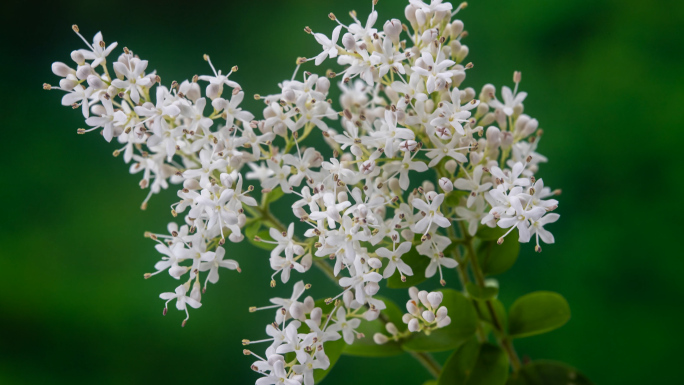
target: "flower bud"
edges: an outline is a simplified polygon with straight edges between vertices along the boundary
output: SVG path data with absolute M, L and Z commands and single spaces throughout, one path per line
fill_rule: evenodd
M 76 75 L 78 79 L 83 80 L 87 79 L 88 75 L 95 74 L 95 72 L 90 65 L 90 64 L 86 63 L 86 64 L 78 66 L 77 70 L 76 71 Z
M 194 82 L 188 82 L 190 83 L 185 83 L 185 87 L 181 86 L 180 91 L 181 92 L 186 96 L 186 98 L 194 102 L 200 98 L 201 96 L 201 90 L 199 84 Z
M 183 186 L 185 189 L 192 190 L 196 190 L 201 189 L 199 182 L 195 179 L 187 179 L 183 182 Z
M 405 313 L 407 314 L 403 314 L 402 319 L 402 321 L 406 324 L 408 324 L 413 317 L 411 314 Z
M 424 290 L 420 290 L 418 294 L 418 297 L 420 301 L 425 307 L 429 307 L 429 302 L 427 296 L 428 296 L 428 292 Z
M 408 323 L 408 330 L 411 332 L 416 332 L 420 330 L 420 325 L 418 319 L 414 318 Z
M 447 316 L 438 322 L 437 323 L 437 327 L 441 328 L 447 326 L 451 323 L 451 320 L 449 316 Z
M 482 89 L 479 99 L 483 102 L 488 102 L 494 98 L 496 90 L 495 86 L 491 84 L 485 84 Z
M 444 306 L 440 306 L 436 313 L 436 319 L 438 322 L 445 318 L 447 316 L 448 312 L 447 308 Z
M 303 304 L 305 312 L 307 313 L 311 312 L 314 308 L 315 306 L 315 302 L 312 296 L 307 296 L 304 301 Z
M 379 290 L 379 284 L 376 282 L 367 282 L 364 288 L 365 293 L 369 296 L 374 296 Z
M 193 285 L 193 288 L 189 297 L 199 302 L 201 301 L 201 286 L 199 282 L 200 281 L 195 281 Z
M 429 180 L 425 180 L 421 185 L 424 191 L 429 192 L 434 192 L 435 188 L 434 184 L 430 181 Z M 431 196 L 430 199 L 433 199 Z
M 513 135 L 512 133 L 507 131 L 507 132 L 502 133 L 502 135 L 501 144 L 503 148 L 508 148 L 512 145 L 513 141 Z
M 464 29 L 464 23 L 460 20 L 455 20 L 451 23 L 450 28 L 450 35 L 451 39 L 457 39 Z
M 445 163 L 445 167 L 446 171 L 450 173 L 450 174 L 454 174 L 458 166 L 458 164 L 455 160 L 451 159 Z
M 355 38 L 354 37 L 351 33 L 345 33 L 342 38 L 342 43 L 346 50 L 352 52 L 356 51 L 358 50 Z
M 427 199 L 431 201 L 435 199 L 438 194 L 434 191 L 428 191 L 425 195 Z M 433 186 L 432 186 L 433 188 L 435 187 Z
M 321 320 L 322 316 L 322 309 L 319 307 L 315 307 L 315 308 L 311 310 L 309 318 L 317 324 L 315 325 L 320 325 Z
M 410 23 L 415 24 L 417 23 L 416 13 L 417 9 L 414 5 L 410 4 L 405 8 L 405 16 L 407 20 L 409 20 Z
M 419 291 L 418 291 L 417 287 L 414 286 L 410 287 L 409 290 L 408 290 L 410 298 L 415 301 L 419 301 L 418 294 Z
M 368 321 L 372 321 L 378 318 L 380 314 L 380 311 L 377 309 L 368 309 L 364 314 L 364 318 Z
M 62 62 L 54 62 L 52 65 L 52 72 L 56 75 L 61 77 L 65 77 L 71 74 L 75 73 L 75 71 Z
M 399 182 L 399 180 L 395 178 L 391 178 L 388 184 L 389 189 L 397 196 L 401 196 L 402 192 Z
M 524 128 L 525 125 L 530 119 L 529 115 L 523 114 L 516 119 L 515 128 L 515 132 L 519 134 L 521 133 Z
M 398 334 L 399 331 L 397 327 L 392 322 L 388 322 L 385 326 L 386 330 L 392 335 L 394 336 L 394 335 Z
M 431 42 L 435 40 L 439 35 L 439 31 L 435 28 L 434 28 L 426 30 L 422 35 L 421 38 L 426 44 Z
M 294 91 L 290 88 L 285 88 L 283 91 L 282 96 L 283 100 L 284 100 L 290 103 L 295 103 L 296 101 L 296 95 Z M 277 108 L 279 107 L 274 107 Z
M 375 168 L 375 162 L 371 160 L 364 161 L 361 167 L 362 174 L 367 175 L 373 172 Z
M 394 44 L 399 44 L 400 35 L 402 31 L 402 27 L 401 22 L 397 19 L 391 19 L 393 20 L 386 21 L 383 27 L 383 31 L 384 31 L 387 37 L 389 37 Z
M 305 315 L 305 312 L 302 304 L 297 302 L 295 302 L 289 307 L 289 311 L 293 318 L 298 319 L 303 319 Z
M 479 164 L 482 159 L 484 155 L 484 152 L 471 152 L 469 155 L 471 165 L 472 164 Z
M 309 270 L 312 265 L 312 256 L 310 253 L 306 255 L 300 260 L 300 264 L 304 267 L 305 270 Z
M 230 241 L 234 243 L 238 243 L 242 241 L 244 239 L 244 235 L 236 232 L 232 232 L 228 237 Z
M 469 53 L 469 49 L 468 46 L 464 45 L 463 44 L 458 52 L 456 52 L 455 56 L 457 63 L 460 62 L 461 62 L 467 57 Z
M 412 314 L 410 315 L 416 315 L 416 317 L 419 313 L 418 308 L 416 305 L 415 301 L 411 300 L 412 301 L 408 301 L 406 306 L 408 313 Z
M 106 82 L 105 84 L 100 77 L 95 75 L 89 75 L 87 78 L 87 82 L 89 86 L 97 90 L 107 88 Z
M 244 227 L 246 223 L 247 219 L 246 215 L 244 214 L 239 214 L 238 217 L 238 223 L 237 223 L 240 228 Z
M 461 49 L 462 45 L 459 40 L 451 40 L 449 47 L 453 56 L 454 55 Z
M 337 199 L 339 203 L 347 202 L 348 200 L 348 196 L 346 192 L 347 191 L 339 191 L 337 195 Z
M 415 11 L 415 17 L 418 24 L 418 25 L 422 27 L 424 25 L 425 25 L 427 17 L 422 9 L 419 9 Z
M 78 65 L 82 65 L 85 63 L 85 59 L 83 54 L 78 50 L 75 50 L 71 52 L 71 59 Z
M 373 257 L 368 260 L 368 263 L 371 268 L 378 269 L 382 267 L 382 263 L 380 260 L 380 259 Z
M 346 291 L 343 295 L 343 301 L 345 305 L 345 307 L 350 308 L 351 308 L 351 304 L 354 299 L 354 293 L 353 295 L 352 291 Z
M 466 75 L 465 71 L 454 71 L 454 75 L 452 77 L 452 82 L 454 86 L 455 87 L 459 87 L 466 77 Z
M 534 133 L 537 129 L 539 125 L 539 123 L 537 119 L 530 119 L 525 125 L 521 133 L 522 137 L 526 137 Z
M 70 79 L 74 77 L 67 77 L 69 78 L 64 78 L 60 80 L 59 84 L 62 89 L 66 91 L 70 91 L 74 89 L 78 83 L 78 81 L 74 79 Z
M 443 297 L 443 293 L 441 292 L 432 292 L 428 294 L 427 299 L 430 304 L 431 308 L 436 309 L 442 301 Z
M 376 344 L 381 345 L 389 341 L 388 337 L 383 334 L 379 333 L 375 333 L 373 337 L 373 339 Z
M 316 82 L 316 91 L 326 94 L 328 91 L 330 87 L 330 82 L 327 77 L 319 77 L 319 78 Z
M 463 90 L 461 100 L 462 105 L 471 101 L 475 98 L 476 94 L 475 90 L 471 87 L 468 87 Z
M 405 229 L 401 231 L 400 235 L 405 239 L 413 239 L 415 235 L 414 232 L 409 229 Z
M 435 319 L 435 314 L 428 310 L 424 310 L 422 314 L 423 319 L 429 323 L 432 323 Z
M 453 191 L 453 184 L 448 178 L 444 177 L 442 177 L 441 179 L 440 177 L 439 184 L 440 188 L 446 193 Z
M 518 116 L 523 113 L 524 109 L 524 105 L 523 104 L 519 104 L 515 106 L 513 110 L 513 114 L 514 116 Z
M 413 140 L 405 140 L 400 143 L 399 148 L 403 151 L 407 150 L 410 151 L 414 151 L 417 146 L 417 142 Z
M 490 148 L 494 148 L 494 149 L 499 147 L 501 142 L 501 133 L 500 131 L 497 127 L 493 126 L 489 126 L 486 131 L 487 145 Z

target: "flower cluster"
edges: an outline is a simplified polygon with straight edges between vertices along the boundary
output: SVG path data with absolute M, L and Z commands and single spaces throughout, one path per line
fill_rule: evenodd
M 524 113 L 525 92 L 519 92 L 520 72 L 514 73 L 514 90 L 504 86 L 499 100 L 494 85 L 486 84 L 479 93 L 462 85 L 472 64 L 464 62 L 470 49 L 461 41 L 466 37 L 463 22 L 453 18 L 466 4 L 454 8 L 447 2 L 411 0 L 405 11 L 407 25 L 394 18 L 379 24 L 375 4 L 364 22 L 352 11 L 350 24 L 344 24 L 333 14 L 328 15 L 337 25 L 330 36 L 305 28 L 323 48 L 312 58 L 299 58 L 292 78 L 280 83 L 278 93 L 254 97 L 265 103 L 261 120 L 240 107 L 245 93 L 231 77 L 237 66 L 224 75 L 205 54 L 211 73 L 163 86 L 161 76 L 148 71 L 148 63 L 126 47 L 108 70 L 108 60 L 117 43 L 107 46 L 99 32 L 91 44 L 74 29 L 88 47 L 71 52 L 73 64 L 53 63 L 53 72 L 62 78 L 57 86 L 43 87 L 65 91 L 62 104 L 80 108 L 90 128 L 77 130 L 81 134 L 98 130 L 107 141 L 116 140 L 131 173 L 141 174 L 140 187 L 149 191 L 141 206 L 170 183 L 179 185 L 178 201 L 172 205 L 172 215 L 185 214 L 182 224 L 170 223 L 166 234 L 146 233 L 162 256 L 146 278 L 165 271 L 181 283 L 173 292 L 160 294 L 167 303 L 175 299 L 177 309 L 198 308 L 208 283 L 217 283 L 221 268 L 240 271 L 238 262 L 224 257 L 231 251 L 226 241 L 236 243 L 246 239 L 270 250 L 271 286 L 288 282 L 293 272 L 304 274 L 315 264 L 337 281 L 341 289 L 317 306 L 312 296 L 300 301 L 306 285 L 298 281 L 290 299 L 272 298 L 276 321 L 265 328 L 271 344 L 263 357 L 246 350 L 260 359 L 251 368 L 264 375 L 256 384 L 313 384 L 313 371 L 330 367 L 324 344 L 342 338 L 347 345 L 364 336 L 355 330 L 361 323 L 377 320 L 387 304 L 376 296 L 383 280 L 438 276 L 444 286 L 443 270 L 457 267 L 455 243 L 488 228 L 506 228 L 498 243 L 512 234 L 521 242 L 554 243 L 553 235 L 543 226 L 556 221 L 557 194 L 534 176 L 545 157 L 536 152 L 541 134 L 537 120 Z M 410 331 L 430 331 L 451 323 L 439 292 L 429 293 L 412 288 L 404 320 Z M 298 224 L 273 217 L 268 206 L 284 196 L 292 198 L 291 208 Z M 342 70 L 328 70 L 324 76 L 305 71 L 298 79 L 300 67 L 311 61 L 317 66 L 332 58 Z M 404 337 L 390 321 L 384 324 L 391 337 L 375 334 L 376 343 Z M 332 79 L 337 79 L 341 92 L 338 107 L 328 96 Z M 430 259 L 419 271 L 406 260 Z M 294 352 L 296 360 L 284 358 Z M 261 194 L 261 202 L 250 195 Z

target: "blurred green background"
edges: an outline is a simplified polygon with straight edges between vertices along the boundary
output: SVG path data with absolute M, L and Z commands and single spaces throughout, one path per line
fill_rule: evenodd
M 268 297 L 286 292 L 269 288 L 267 253 L 243 244 L 230 250 L 243 267 L 243 273 L 224 272 L 203 298 L 203 308 L 192 312 L 188 327 L 179 327 L 184 314 L 173 309 L 163 318 L 159 292 L 172 290 L 177 283 L 165 274 L 143 281 L 158 257 L 143 231 L 164 231 L 175 190 L 156 196 L 144 212 L 138 208 L 145 195 L 121 159 L 110 157 L 114 148 L 97 135 L 76 136 L 76 128 L 85 126 L 80 112 L 60 106 L 61 91 L 42 91 L 42 82 L 58 83 L 49 66 L 54 61 L 69 62 L 69 51 L 84 46 L 69 27 L 76 22 L 88 38 L 101 29 L 106 42 L 119 41 L 116 57 L 125 45 L 150 62 L 166 83 L 210 72 L 201 55 L 207 52 L 224 72 L 234 65 L 241 67 L 234 77 L 248 93 L 276 93 L 276 83 L 290 76 L 297 56 L 314 56 L 319 45 L 301 30 L 306 25 L 326 34 L 334 27 L 326 16 L 331 10 L 347 23 L 347 10 L 356 9 L 363 21 L 370 10 L 370 0 L 175 2 L 120 1 L 12 2 L 2 11 L 2 91 L 3 143 L 10 145 L 0 153 L 4 170 L 0 198 L 5 205 L 0 235 L 0 384 L 44 384 L 253 383 L 257 376 L 248 368 L 252 360 L 242 355 L 241 338 L 259 338 L 272 313 L 247 313 L 248 306 L 266 304 Z M 551 159 L 539 171 L 547 185 L 563 189 L 560 206 L 561 221 L 551 227 L 558 242 L 537 255 L 528 244 L 513 269 L 501 276 L 501 299 L 509 306 L 516 297 L 536 289 L 562 292 L 573 308 L 572 320 L 560 330 L 515 342 L 520 355 L 566 361 L 583 371 L 598 384 L 682 383 L 682 253 L 676 241 L 683 227 L 677 224 L 682 192 L 681 119 L 684 103 L 683 46 L 684 1 L 599 0 L 552 1 L 532 0 L 474 0 L 459 16 L 465 21 L 473 68 L 464 84 L 479 89 L 485 82 L 510 86 L 513 70 L 522 70 L 526 112 L 539 119 L 545 131 L 539 150 Z M 382 359 L 342 358 L 326 384 L 369 383 L 421 384 L 429 375 L 408 356 Z M 380 20 L 403 16 L 404 1 L 379 0 Z M 329 283 L 312 277 L 308 276 L 322 298 L 334 292 Z M 259 116 L 262 105 L 249 98 L 247 105 Z

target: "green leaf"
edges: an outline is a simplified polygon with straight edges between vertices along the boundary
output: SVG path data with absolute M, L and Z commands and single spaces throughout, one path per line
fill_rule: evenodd
M 476 284 L 472 282 L 466 282 L 466 289 L 469 295 L 473 298 L 480 300 L 486 300 L 493 299 L 497 296 L 498 292 L 498 287 L 489 286 L 483 288 Z
M 326 354 L 330 361 L 330 365 L 327 370 L 318 369 L 314 371 L 314 379 L 315 383 L 318 383 L 325 378 L 328 374 L 333 368 L 339 359 L 346 344 L 343 339 L 340 339 L 336 341 L 329 341 L 324 343 L 324 349 Z
M 423 385 L 438 385 L 438 384 L 437 380 L 428 380 L 424 382 Z
M 470 194 L 467 191 L 455 190 L 454 190 L 446 195 L 444 203 L 448 206 L 453 207 L 459 206 L 462 197 L 466 197 Z
M 270 192 L 265 194 L 266 196 L 265 201 L 267 207 L 269 204 L 274 202 L 281 198 L 284 194 L 283 190 L 278 186 L 275 189 Z
M 451 324 L 445 327 L 435 330 L 429 335 L 422 333 L 414 333 L 402 344 L 402 348 L 409 351 L 419 351 L 428 352 L 443 351 L 457 348 L 464 342 L 474 335 L 477 325 L 477 316 L 470 300 L 461 293 L 452 289 L 443 289 L 444 297 L 441 306 L 446 306 L 448 310 L 448 314 L 451 319 Z
M 535 361 L 524 366 L 518 372 L 512 373 L 506 385 L 566 385 L 570 384 L 577 385 L 592 385 L 592 383 L 586 376 L 579 372 L 574 368 L 563 363 L 546 360 Z
M 487 343 L 480 344 L 476 339 L 471 339 L 452 354 L 446 361 L 438 381 L 438 385 L 501 385 L 505 384 L 508 377 L 509 365 L 506 355 L 498 346 Z
M 484 241 L 495 241 L 505 234 L 508 229 L 504 229 L 497 226 L 493 228 L 491 228 L 485 225 L 480 225 L 475 236 L 480 239 Z
M 478 248 L 477 257 L 484 275 L 494 275 L 503 273 L 512 267 L 517 259 L 520 248 L 517 230 L 513 230 L 505 239 L 505 241 L 500 245 L 495 241 L 483 241 Z
M 506 329 L 507 322 L 506 311 L 504 305 L 497 299 L 493 299 L 489 301 L 493 309 L 499 323 L 502 328 Z M 493 327 L 494 326 L 494 322 L 491 316 L 488 306 L 485 301 L 476 300 L 475 305 L 479 311 L 480 319 Z
M 378 332 L 386 335 L 390 334 L 385 329 L 385 322 L 379 318 L 373 321 L 363 320 L 357 331 L 363 333 L 364 337 L 360 339 L 356 339 L 352 345 L 347 345 L 342 353 L 346 355 L 369 357 L 381 357 L 397 355 L 404 352 L 399 342 L 391 341 L 381 345 L 376 344 L 373 340 L 373 335 Z M 387 298 L 376 296 L 374 298 L 379 299 L 385 302 L 387 308 L 382 311 L 382 315 L 386 320 L 393 323 L 401 331 L 405 330 L 406 326 L 402 321 L 402 312 L 396 304 Z
M 544 333 L 558 328 L 565 324 L 570 318 L 570 309 L 568 304 L 564 297 L 557 293 L 545 291 L 538 291 L 526 295 L 519 298 L 514 302 L 509 311 L 509 335 L 514 338 L 520 338 Z
M 269 229 L 260 230 L 263 223 L 259 220 L 258 220 L 245 228 L 245 238 L 253 245 L 259 248 L 266 250 L 272 250 L 277 246 L 274 244 L 262 242 L 258 242 L 253 239 L 257 236 L 264 240 L 273 241 L 269 234 Z
M 407 288 L 418 285 L 427 279 L 425 276 L 425 271 L 430 262 L 430 258 L 419 254 L 414 246 L 409 252 L 403 255 L 401 259 L 411 267 L 413 274 L 412 276 L 406 276 L 406 282 L 402 282 L 400 274 L 397 270 L 392 276 L 387 279 L 387 288 Z

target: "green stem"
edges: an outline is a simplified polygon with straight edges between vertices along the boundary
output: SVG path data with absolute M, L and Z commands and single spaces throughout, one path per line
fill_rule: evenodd
M 522 365 L 519 357 L 513 346 L 512 341 L 509 339 L 501 321 L 497 315 L 491 300 L 484 301 L 491 318 L 493 325 L 497 332 L 496 334 L 499 343 L 506 353 L 512 366 L 514 371 L 518 371 Z M 465 244 L 468 252 L 468 259 L 471 263 L 471 266 L 476 283 L 482 288 L 485 288 L 485 279 L 472 243 L 472 238 L 468 238 Z
M 441 366 L 434 358 L 430 353 L 424 352 L 409 352 L 413 358 L 422 364 L 435 379 L 439 378 L 442 369 Z

